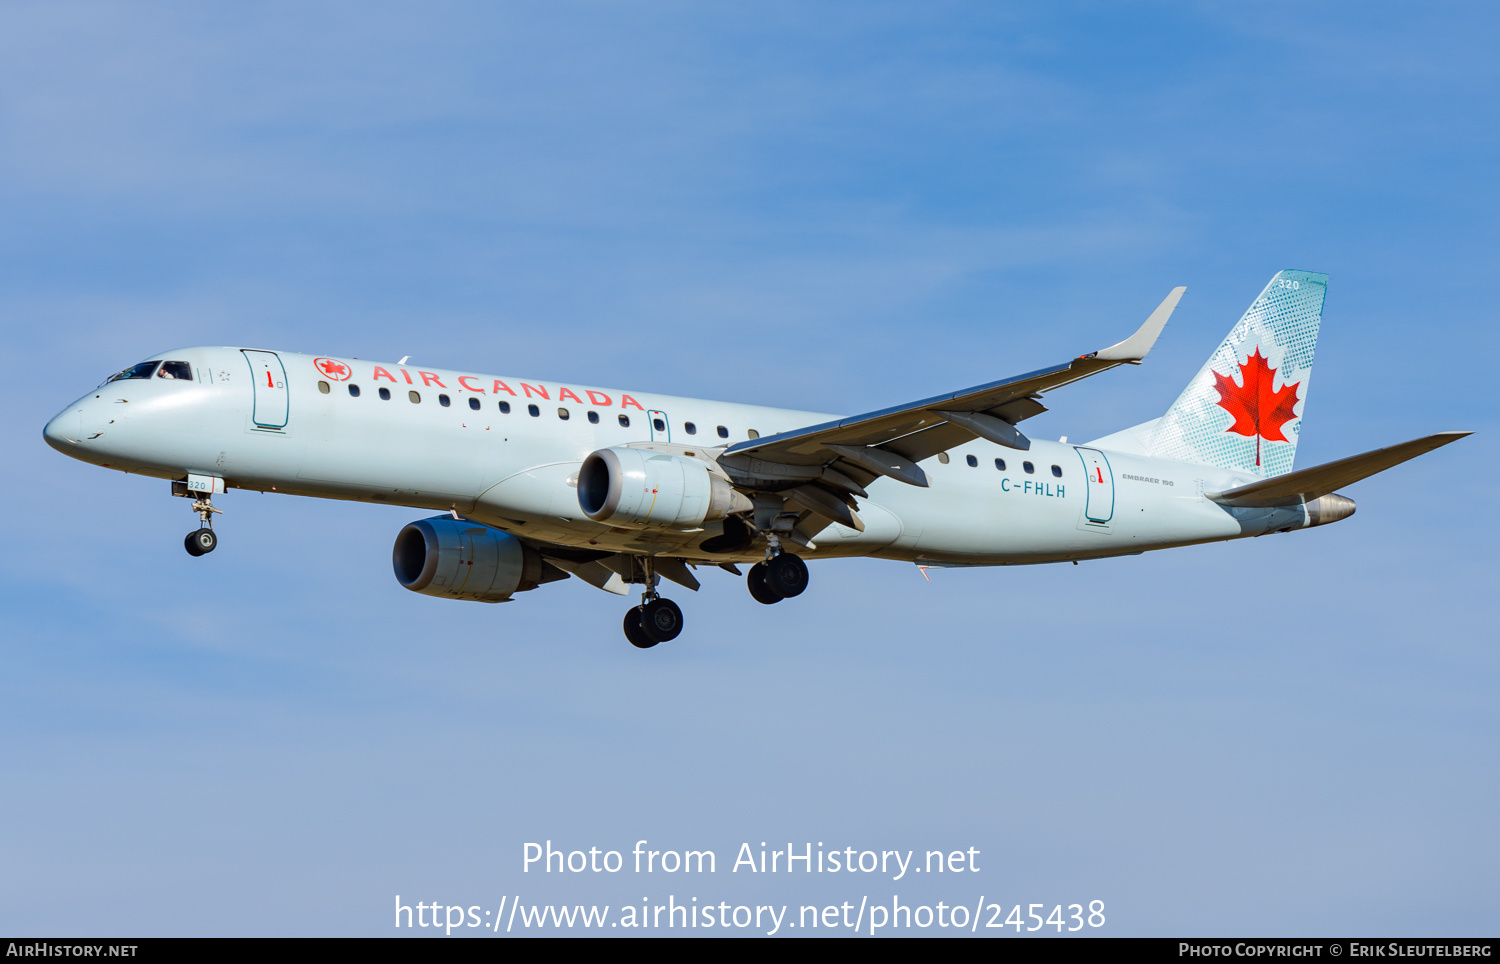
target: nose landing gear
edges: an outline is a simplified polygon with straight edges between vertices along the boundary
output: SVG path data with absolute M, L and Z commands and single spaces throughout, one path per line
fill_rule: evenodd
M 191 555 L 197 557 L 213 551 L 217 546 L 217 538 L 212 526 L 212 515 L 223 511 L 212 506 L 209 495 L 203 494 L 193 502 L 192 508 L 199 516 L 201 524 L 199 528 L 186 536 L 184 542 L 185 549 Z

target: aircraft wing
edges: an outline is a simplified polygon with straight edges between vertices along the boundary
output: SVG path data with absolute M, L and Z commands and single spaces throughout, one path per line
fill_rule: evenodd
M 1149 352 L 1186 289 L 1175 287 L 1138 330 L 1126 340 L 1053 367 L 906 404 L 731 445 L 719 459 L 731 476 L 750 484 L 756 479 L 820 481 L 862 495 L 862 486 L 881 475 L 914 485 L 927 486 L 926 475 L 916 462 L 979 437 L 1020 450 L 1028 449 L 1031 442 L 1014 427 L 1018 422 L 1047 410 L 1038 400 L 1038 395 L 1123 364 L 1138 364 Z
M 1268 507 L 1306 503 L 1333 492 L 1338 488 L 1351 484 L 1473 433 L 1456 431 L 1440 433 L 1313 467 L 1289 473 L 1220 492 L 1205 492 L 1206 497 L 1223 505 L 1238 507 Z

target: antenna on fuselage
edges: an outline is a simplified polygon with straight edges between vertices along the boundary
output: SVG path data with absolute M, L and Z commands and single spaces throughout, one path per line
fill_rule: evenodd
M 402 357 L 398 363 L 398 365 L 405 365 L 411 356 L 407 355 Z

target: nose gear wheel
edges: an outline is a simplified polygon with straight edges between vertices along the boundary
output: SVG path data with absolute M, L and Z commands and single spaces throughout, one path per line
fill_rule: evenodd
M 200 518 L 200 528 L 188 534 L 184 540 L 185 549 L 191 555 L 197 557 L 213 551 L 217 546 L 217 538 L 212 526 L 213 514 L 222 514 L 223 510 L 214 507 L 211 503 L 209 495 L 200 493 L 192 504 L 192 509 Z M 189 495 L 182 483 L 174 483 L 174 494 Z
M 184 542 L 186 550 L 191 556 L 201 556 L 214 550 L 217 545 L 217 539 L 213 530 L 205 527 L 190 533 L 186 536 Z

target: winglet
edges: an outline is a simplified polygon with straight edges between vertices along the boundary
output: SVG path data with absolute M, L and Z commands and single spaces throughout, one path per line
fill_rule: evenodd
M 1139 363 L 1148 354 L 1186 290 L 1180 286 L 1173 289 L 1136 332 L 1125 340 L 1084 357 L 1105 361 Z

